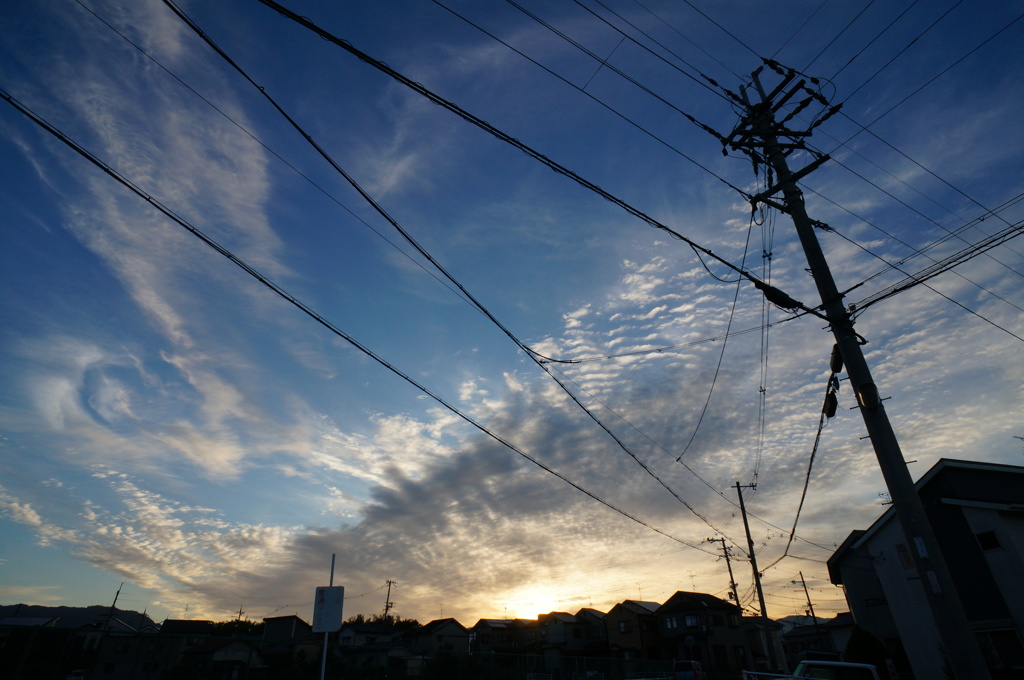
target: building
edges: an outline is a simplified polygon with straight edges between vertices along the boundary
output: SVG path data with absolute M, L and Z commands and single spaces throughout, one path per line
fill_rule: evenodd
M 584 626 L 586 640 L 585 645 L 585 652 L 586 656 L 601 657 L 608 656 L 608 641 L 606 624 L 605 620 L 606 614 L 593 608 L 582 608 L 576 613 L 576 617 Z
M 915 484 L 965 608 L 966 616 L 995 677 L 1024 677 L 1024 467 L 943 458 Z M 910 549 L 891 507 L 867 529 L 852 532 L 828 561 L 831 582 L 843 587 L 856 624 L 882 641 L 898 667 L 906 660 L 918 680 L 944 677 L 938 636 L 930 620 L 921 580 L 912 563 Z
M 751 661 L 747 645 L 747 637 L 741 625 L 742 613 L 738 606 L 709 594 L 684 591 L 678 591 L 655 611 L 661 640 L 662 658 L 677 660 L 691 660 L 700 662 L 705 671 L 715 675 L 738 675 L 739 671 L 750 668 Z
M 410 629 L 401 635 L 401 645 L 421 655 L 435 656 L 440 652 L 456 655 L 465 655 L 469 650 L 470 631 L 453 617 L 431 621 L 419 627 Z
M 661 605 L 655 602 L 627 600 L 614 606 L 608 613 L 605 618 L 610 653 L 613 657 L 627 659 L 662 659 L 662 654 L 659 642 L 657 617 L 655 613 Z

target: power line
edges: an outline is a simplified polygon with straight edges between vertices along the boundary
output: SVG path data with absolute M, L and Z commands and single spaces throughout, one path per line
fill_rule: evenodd
M 279 153 L 259 138 L 251 131 L 195 89 L 139 45 L 133 41 L 80 0 L 74 0 L 77 4 L 153 63 L 159 68 L 258 144 L 313 187 L 363 225 L 423 271 L 459 297 L 463 297 L 434 273 L 392 241 L 385 235 L 343 203 L 336 197 L 286 159 Z M 461 298 L 468 304 L 472 305 L 467 299 Z
M 213 49 L 261 93 L 303 138 L 347 181 L 360 193 L 368 203 L 398 231 L 407 242 L 440 271 L 443 276 L 450 281 L 495 325 L 534 362 L 541 367 L 592 420 L 613 439 L 617 445 L 647 473 L 689 510 L 713 529 L 719 531 L 708 519 L 688 503 L 645 463 L 604 423 L 558 380 L 546 364 L 557 360 L 543 356 L 525 344 L 504 325 L 427 251 L 362 188 L 276 101 L 264 88 L 255 83 L 249 75 L 195 23 L 169 0 L 164 0 L 174 12 Z
M 698 433 L 711 401 L 724 358 L 728 343 L 726 339 L 722 344 L 718 359 L 705 402 L 689 439 L 676 459 L 676 462 L 680 462 L 690 448 Z M 734 319 L 740 290 L 740 281 L 737 281 L 726 329 L 726 337 L 729 333 Z M 743 258 L 740 265 L 744 266 L 749 245 L 750 234 L 754 223 L 751 221 L 748 229 Z
M 651 226 L 685 243 L 696 252 L 702 253 L 746 278 L 775 304 L 788 309 L 801 309 L 806 312 L 821 317 L 818 312 L 787 296 L 780 290 L 766 284 L 736 265 L 655 219 L 527 145 L 493 126 L 396 71 L 384 63 L 355 48 L 347 41 L 337 37 L 306 18 L 296 14 L 273 0 L 258 0 L 263 4 L 335 45 L 352 54 L 365 63 L 383 72 L 395 80 L 499 139 L 509 144 L 553 170 L 595 193 Z M 745 196 L 745 192 L 729 184 L 736 191 Z M 164 0 L 165 4 L 171 4 L 169 0 Z
M 874 4 L 875 0 L 870 0 L 832 39 L 829 43 L 827 43 L 807 65 L 802 70 L 806 72 L 855 22 Z
M 683 0 L 685 4 L 695 11 L 722 31 L 754 56 L 760 58 L 762 57 L 756 51 L 743 41 L 732 33 L 722 25 L 688 0 Z M 670 24 L 638 0 L 634 0 L 635 3 L 656 17 L 664 23 L 670 26 Z M 677 34 L 680 31 L 676 30 Z
M 843 65 L 831 78 L 833 81 L 848 67 L 858 58 L 873 44 L 883 36 L 887 32 L 905 15 L 915 6 L 917 5 L 920 0 L 914 0 L 886 26 L 880 31 Z
M 1024 13 L 1022 13 L 986 39 L 931 78 L 916 89 L 908 94 L 895 104 L 877 116 L 863 128 L 868 129 L 883 118 L 887 116 L 894 110 L 916 95 L 946 73 L 1010 28 L 1019 21 L 1024 18 Z M 872 79 L 870 79 L 846 98 L 846 102 L 858 91 Z M 947 11 L 947 13 L 960 4 L 959 2 Z M 844 145 L 853 138 L 852 136 Z
M 923 219 L 949 234 L 953 233 L 950 229 L 936 220 L 930 217 L 884 188 L 855 170 L 840 160 L 832 159 L 835 163 L 874 188 L 878 191 L 909 210 Z M 1011 272 L 1024 279 L 1024 273 L 1023 273 L 1004 263 L 997 260 L 993 260 Z M 966 243 L 968 242 L 961 238 Z
M 738 193 L 745 196 L 745 192 L 733 185 L 709 168 L 597 97 L 569 80 L 466 17 L 438 0 L 432 1 L 440 7 L 492 39 L 514 52 L 593 101 L 638 130 L 656 141 Z M 562 34 L 558 34 L 589 56 L 600 62 L 602 66 L 611 70 L 687 118 L 691 122 L 716 137 L 720 138 L 720 134 L 691 116 L 619 70 Z M 552 167 L 549 159 L 544 158 L 542 162 L 561 174 L 568 174 L 562 169 Z M 597 185 L 583 184 L 568 170 L 570 177 L 587 188 L 592 190 Z M 536 157 L 532 151 L 525 153 L 532 157 Z M 598 193 L 607 198 L 602 190 L 598 189 Z M 517 141 L 513 145 L 519 148 L 521 143 Z M 530 16 L 544 25 L 538 18 Z M 498 137 L 507 141 L 503 135 Z M 619 203 L 616 198 L 612 203 Z M 473 123 L 477 121 L 466 119 Z
M 241 269 L 250 276 L 329 331 L 433 400 L 459 418 L 496 442 L 595 501 L 638 524 L 678 543 L 707 554 L 714 554 L 699 545 L 673 536 L 611 503 L 516 446 L 460 410 L 342 330 L 296 297 L 238 257 L 106 163 L 41 117 L 0 87 L 0 97 L 38 126 L 53 136 L 164 215 Z
M 828 4 L 829 0 L 823 0 L 818 6 L 790 36 L 782 44 L 773 54 L 771 58 L 776 59 L 778 55 L 813 19 L 824 7 Z M 733 74 L 740 80 L 740 76 Z
M 922 283 L 926 288 L 989 324 L 1019 339 L 1017 335 L 999 325 L 947 295 L 930 286 L 926 283 Z M 812 189 L 807 190 L 817 195 L 896 241 L 913 249 L 910 245 L 903 242 L 865 218 L 853 212 Z M 892 263 L 861 244 L 833 229 L 826 229 L 849 242 L 887 265 L 889 269 L 893 269 L 905 274 L 898 266 L 903 262 Z M 973 281 L 954 269 L 952 273 L 983 291 L 1012 306 L 1017 309 L 1021 309 L 1019 306 L 994 293 L 988 289 Z M 851 290 L 860 286 L 862 282 L 847 290 Z
M 722 92 L 712 88 L 721 86 L 714 79 L 704 73 L 677 53 L 634 24 L 600 0 L 593 1 L 624 23 L 685 65 L 698 73 L 707 83 L 701 82 L 690 74 L 682 70 L 640 42 L 629 36 L 619 28 L 615 26 L 578 0 L 573 0 L 573 2 L 628 39 L 634 44 L 657 58 L 682 74 L 690 78 L 719 96 L 724 96 Z M 716 58 L 684 35 L 676 31 L 678 35 L 728 70 L 726 66 Z M 739 77 L 736 73 L 732 73 L 735 77 Z
M 926 28 L 916 36 L 894 56 L 877 70 L 848 95 L 844 101 L 848 101 L 892 64 L 914 45 L 919 40 L 929 32 L 949 14 L 961 4 L 964 0 L 960 0 L 950 7 Z

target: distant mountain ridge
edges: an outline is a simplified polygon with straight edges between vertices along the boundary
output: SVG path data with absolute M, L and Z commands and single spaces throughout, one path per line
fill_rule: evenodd
M 94 605 L 86 607 L 54 606 L 18 604 L 14 605 L 0 605 L 0 620 L 10 618 L 58 618 L 57 627 L 79 627 L 91 623 L 104 621 L 110 613 L 110 605 Z M 131 610 L 115 609 L 111 617 L 135 629 L 154 623 L 148 615 Z

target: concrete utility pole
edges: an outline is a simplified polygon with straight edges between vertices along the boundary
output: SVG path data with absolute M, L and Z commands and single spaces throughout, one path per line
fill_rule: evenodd
M 795 149 L 805 149 L 801 139 L 810 135 L 810 131 L 792 131 L 776 121 L 775 114 L 784 104 L 807 92 L 820 100 L 820 95 L 804 87 L 803 79 L 791 85 L 798 75 L 770 61 L 769 66 L 781 75 L 782 81 L 767 95 L 759 79 L 763 66 L 753 73 L 753 83 L 761 101 L 753 104 L 742 87 L 741 94 L 747 114 L 724 142 L 730 148 L 748 153 L 754 160 L 766 162 L 774 171 L 778 183 L 754 198 L 779 209 L 791 217 L 802 245 L 828 321 L 836 342 L 908 546 L 941 643 L 936 652 L 944 657 L 956 680 L 988 680 L 990 675 L 965 613 L 951 576 L 932 529 L 861 349 L 864 340 L 854 331 L 852 318 L 846 309 L 814 232 L 815 223 L 806 213 L 803 195 L 795 182 L 821 164 L 828 157 L 821 157 L 797 174 L 790 171 L 786 156 Z M 784 197 L 782 207 L 769 197 L 780 191 Z
M 726 543 L 726 539 L 722 537 L 716 539 L 710 537 L 704 540 L 707 542 L 721 542 L 722 546 L 723 555 L 727 563 L 727 567 L 729 576 L 729 585 L 732 599 L 736 606 L 740 608 L 737 586 L 731 566 L 731 557 L 730 548 Z
M 742 487 L 737 480 L 735 487 L 739 498 L 740 508 L 748 544 L 749 559 L 751 563 L 757 596 L 759 601 L 761 623 L 768 655 L 771 672 L 778 672 L 782 670 L 779 665 L 774 644 L 774 637 L 771 633 L 761 581 L 761 574 L 758 570 L 752 537 L 750 531 L 742 492 L 742 488 L 757 488 L 753 484 Z
M 813 608 L 813 604 L 807 586 L 805 578 L 801 570 L 799 573 L 800 579 L 799 583 L 801 583 L 807 600 L 808 608 L 808 612 L 812 620 L 816 635 L 823 650 L 825 647 L 825 641 Z M 795 585 L 798 581 L 791 581 Z
M 393 585 L 397 585 L 395 581 L 390 579 L 386 581 L 387 590 L 385 606 L 383 612 L 383 617 L 386 621 L 390 616 L 390 612 L 394 606 L 394 604 L 391 600 L 391 589 Z

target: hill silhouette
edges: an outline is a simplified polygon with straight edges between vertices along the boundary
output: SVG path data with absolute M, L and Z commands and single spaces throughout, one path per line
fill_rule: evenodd
M 86 607 L 31 605 L 26 604 L 17 604 L 13 605 L 0 605 L 0 620 L 11 618 L 57 618 L 57 627 L 71 627 L 76 628 L 92 623 L 102 623 L 109 616 L 133 628 L 137 629 L 145 625 L 154 623 L 148 615 L 131 610 L 115 609 L 111 615 L 110 605 L 94 605 Z

